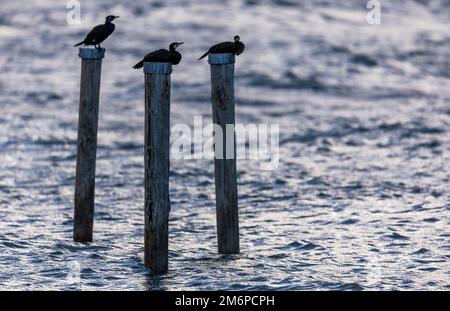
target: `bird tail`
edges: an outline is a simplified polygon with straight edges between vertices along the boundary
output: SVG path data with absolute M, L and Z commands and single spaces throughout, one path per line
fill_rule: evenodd
M 75 47 L 79 46 L 83 44 L 84 44 L 84 39 L 83 41 L 78 43 L 73 46 Z
M 135 69 L 139 69 L 143 67 L 143 61 L 141 61 L 139 62 L 131 68 Z
M 209 53 L 209 51 L 207 52 L 201 56 L 198 60 L 200 60 L 206 57 Z

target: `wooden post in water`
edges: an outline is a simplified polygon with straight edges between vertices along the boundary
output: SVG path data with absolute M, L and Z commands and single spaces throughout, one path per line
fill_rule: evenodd
M 223 135 L 222 146 L 215 146 L 216 154 L 214 162 L 215 168 L 215 182 L 216 202 L 218 249 L 219 253 L 226 254 L 235 254 L 239 253 L 239 234 L 238 211 L 237 186 L 236 159 L 236 148 L 234 128 L 235 122 L 234 76 L 234 68 L 235 58 L 234 54 L 209 54 L 209 62 L 211 69 L 211 86 L 212 102 L 213 122 L 221 127 Z M 227 125 L 232 125 L 233 133 L 230 135 L 227 134 Z M 222 147 L 222 157 L 217 157 L 217 148 Z
M 145 83 L 145 261 L 145 266 L 155 272 L 161 273 L 168 271 L 168 226 L 170 206 L 169 189 L 169 167 L 170 131 L 170 97 L 172 65 L 168 63 L 144 63 Z
M 78 131 L 77 154 L 74 209 L 74 241 L 79 242 L 91 242 L 93 234 L 94 208 L 96 156 L 99 102 L 102 58 L 104 58 L 105 50 L 84 48 L 80 48 L 79 52 L 79 56 L 82 60 L 79 111 Z

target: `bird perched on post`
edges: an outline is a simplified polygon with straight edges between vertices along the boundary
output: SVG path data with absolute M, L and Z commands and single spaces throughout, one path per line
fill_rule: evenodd
M 132 67 L 134 69 L 138 69 L 143 67 L 144 62 L 151 62 L 170 63 L 173 65 L 179 64 L 183 56 L 175 50 L 185 42 L 174 42 L 169 45 L 169 50 L 164 49 L 160 49 L 156 51 L 150 53 L 145 56 L 142 60 Z
M 217 44 L 213 46 L 203 55 L 199 58 L 199 60 L 203 59 L 205 57 L 210 54 L 231 53 L 238 55 L 242 54 L 245 48 L 245 46 L 240 40 L 240 38 L 237 34 L 234 38 L 234 42 L 224 42 Z
M 85 39 L 81 42 L 74 45 L 75 47 L 84 44 L 85 46 L 94 45 L 96 48 L 101 49 L 100 43 L 101 43 L 108 37 L 112 34 L 115 28 L 115 25 L 111 22 L 115 19 L 120 17 L 118 16 L 108 15 L 110 16 L 107 16 L 104 24 L 95 26 L 87 35 Z

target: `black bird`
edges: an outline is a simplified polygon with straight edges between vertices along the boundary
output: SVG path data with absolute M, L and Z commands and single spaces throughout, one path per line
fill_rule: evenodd
M 87 35 L 85 39 L 81 42 L 74 45 L 75 47 L 83 44 L 86 46 L 93 45 L 96 47 L 101 48 L 100 43 L 102 43 L 106 38 L 112 34 L 115 28 L 115 25 L 111 22 L 115 19 L 120 17 L 118 16 L 108 15 L 110 16 L 107 16 L 104 24 L 95 26 Z
M 240 40 L 240 38 L 237 34 L 234 38 L 234 42 L 224 42 L 217 44 L 213 46 L 203 55 L 199 58 L 199 60 L 203 59 L 205 57 L 210 54 L 231 53 L 238 55 L 242 54 L 244 52 L 245 46 Z
M 174 42 L 169 45 L 169 50 L 164 49 L 160 49 L 156 51 L 152 52 L 148 54 L 138 63 L 131 68 L 138 69 L 143 67 L 144 62 L 152 62 L 171 63 L 172 65 L 176 65 L 180 63 L 182 56 L 176 49 L 185 42 Z

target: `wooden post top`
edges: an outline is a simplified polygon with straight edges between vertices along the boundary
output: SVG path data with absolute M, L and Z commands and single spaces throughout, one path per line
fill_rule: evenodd
M 83 59 L 103 59 L 105 55 L 105 49 L 103 48 L 99 49 L 85 48 L 81 48 L 80 47 L 78 56 Z
M 209 64 L 214 65 L 227 64 L 231 64 L 235 63 L 235 55 L 232 53 L 222 53 L 220 54 L 209 54 L 209 56 L 208 60 Z
M 149 62 L 145 62 L 144 65 L 143 70 L 145 74 L 171 74 L 172 72 L 172 64 L 170 63 L 165 63 Z

